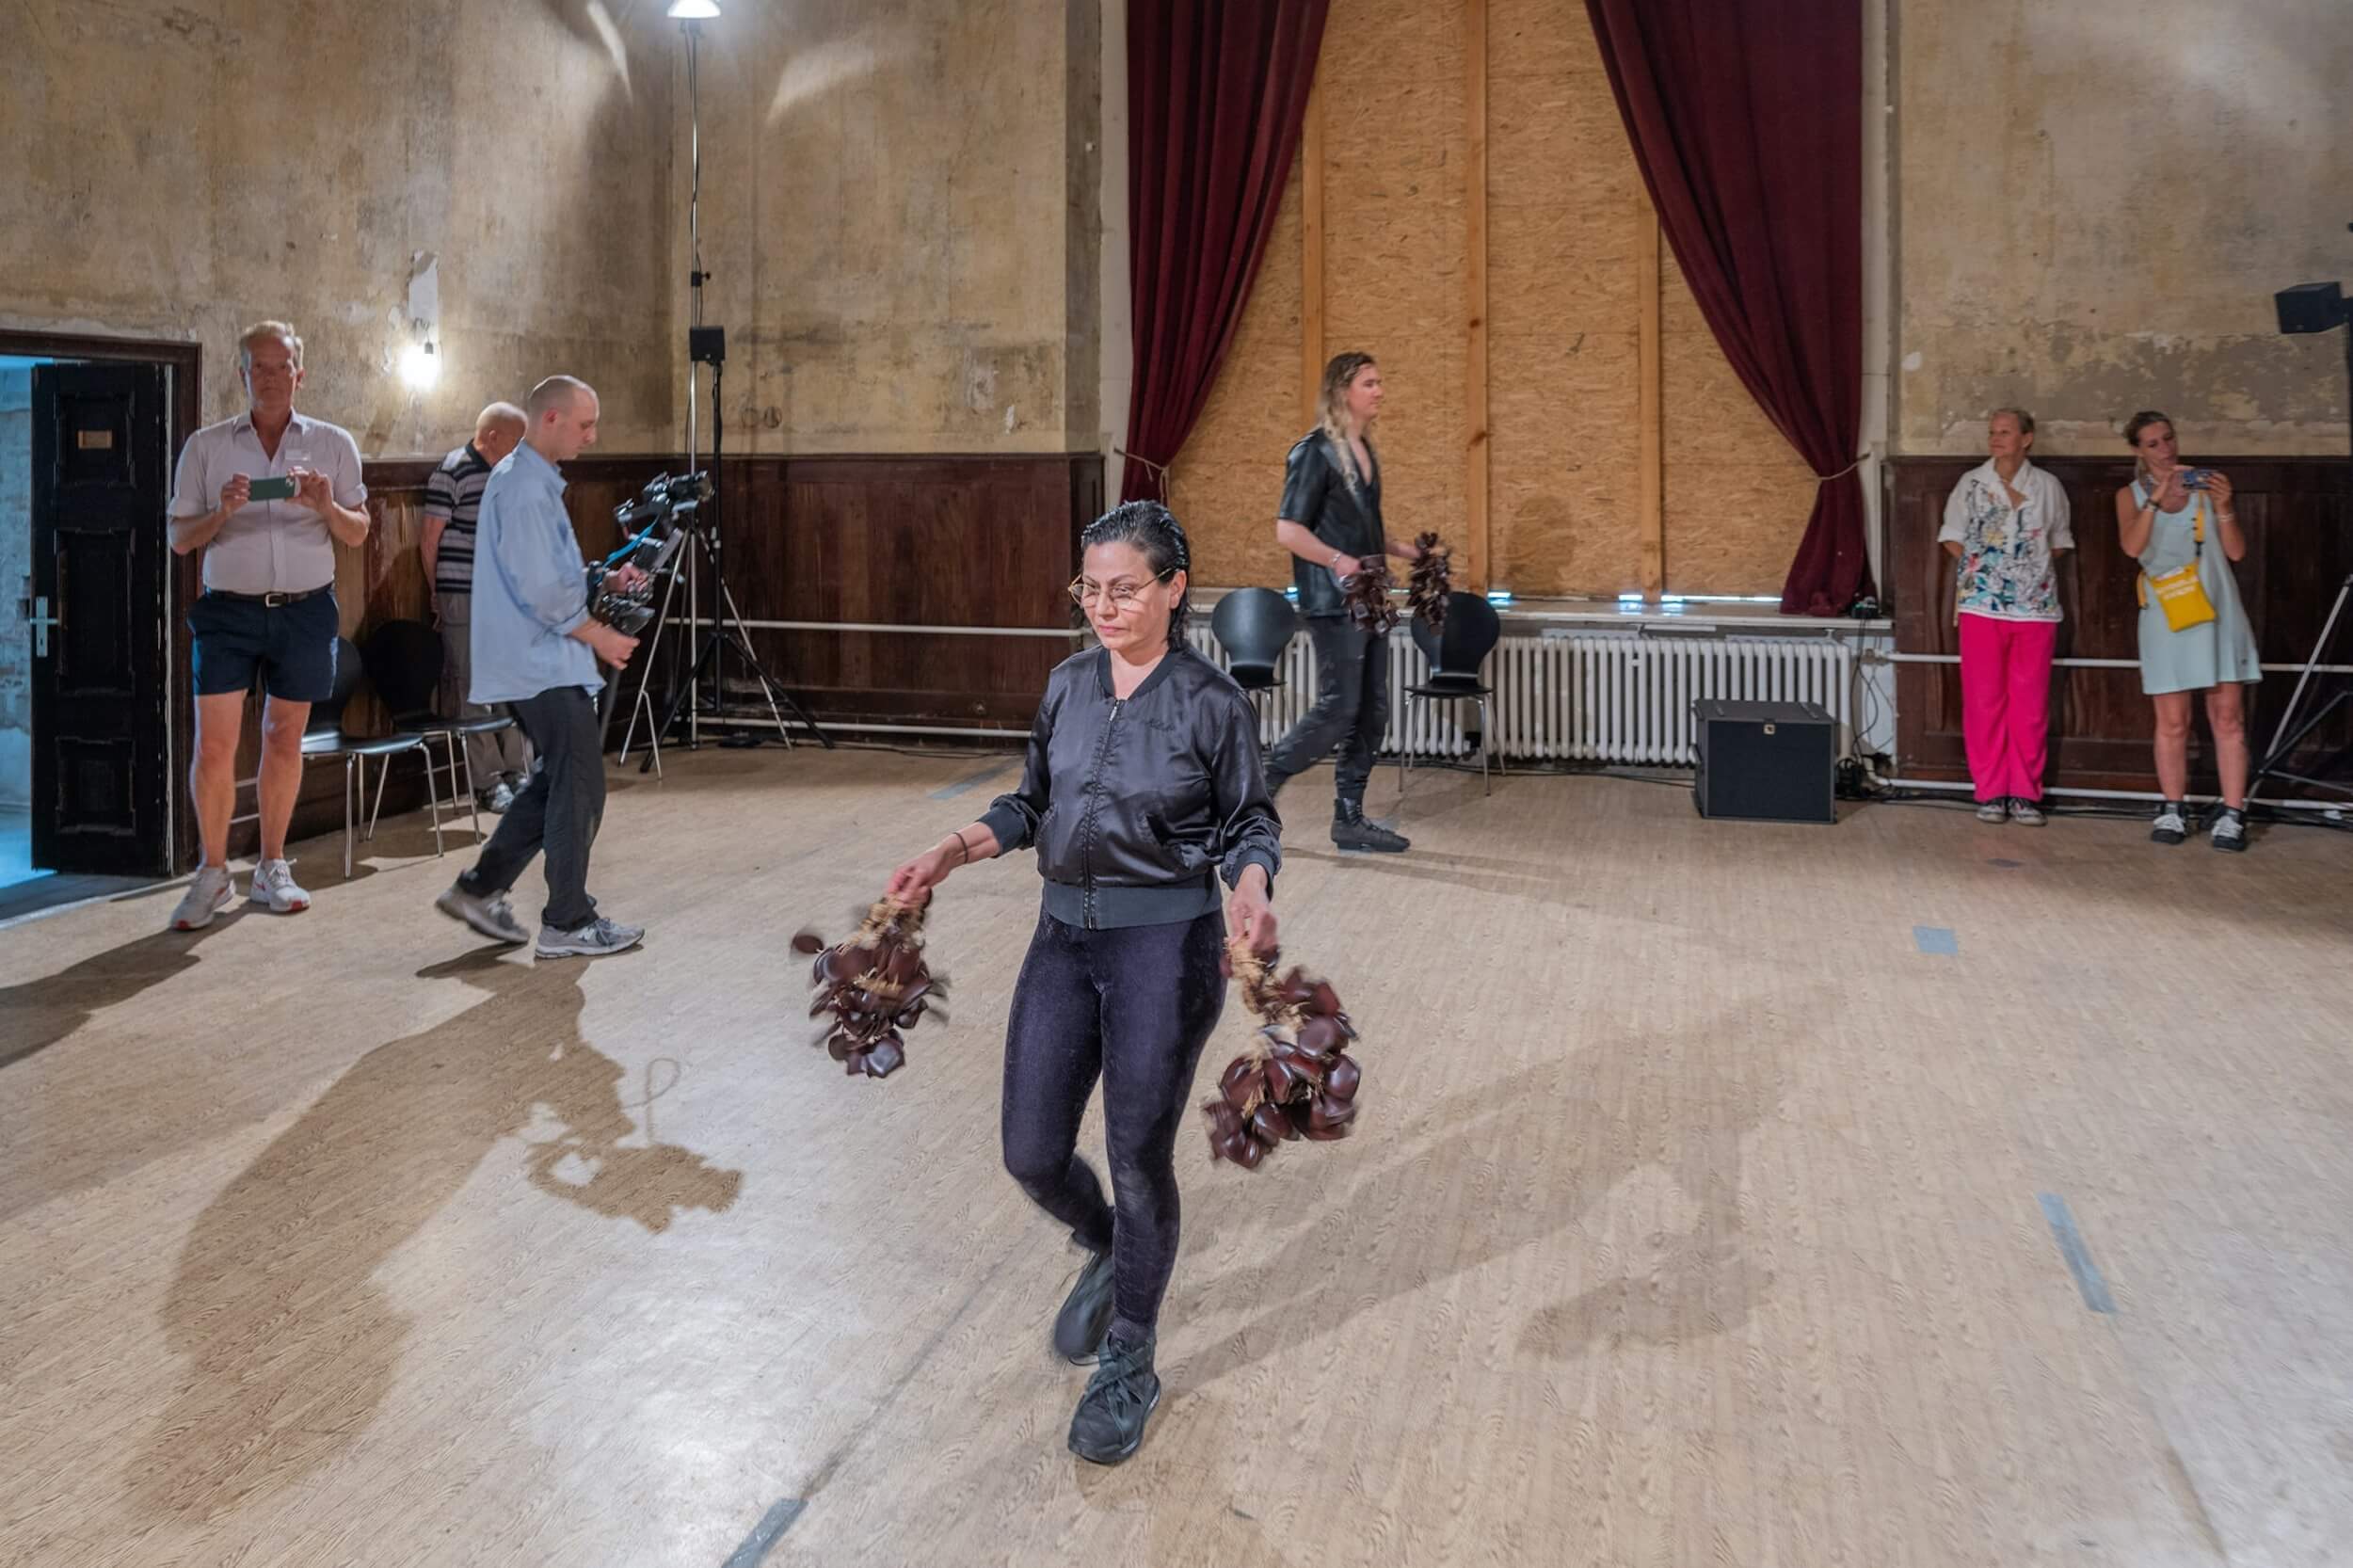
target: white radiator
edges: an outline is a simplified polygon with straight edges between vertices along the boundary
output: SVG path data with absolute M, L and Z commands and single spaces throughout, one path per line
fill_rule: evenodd
M 1686 765 L 1696 761 L 1692 702 L 1705 697 L 1817 702 L 1843 727 L 1849 725 L 1854 652 L 1845 642 L 1803 637 L 1655 636 L 1596 632 L 1545 636 L 1506 636 L 1485 668 L 1496 752 L 1505 758 Z M 1390 719 L 1383 748 L 1387 755 L 1452 756 L 1468 754 L 1479 719 L 1476 703 L 1408 699 L 1405 689 L 1427 679 L 1427 663 L 1401 626 L 1391 637 Z M 1310 708 L 1317 686 L 1313 647 L 1304 632 L 1291 641 L 1280 669 L 1284 685 L 1259 698 L 1262 740 L 1271 744 Z M 1225 657 L 1205 625 L 1195 625 L 1189 637 L 1194 648 L 1222 664 Z

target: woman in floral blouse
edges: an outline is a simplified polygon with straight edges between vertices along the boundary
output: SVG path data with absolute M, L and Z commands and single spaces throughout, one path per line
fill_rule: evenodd
M 2028 461 L 2036 426 L 2030 413 L 2004 408 L 1989 417 L 1989 461 L 1963 476 L 1949 496 L 1939 538 L 1958 564 L 1956 599 L 1965 745 L 1981 821 L 2041 824 L 2042 776 L 2046 763 L 2050 673 L 2062 613 L 2055 567 L 2057 553 L 2073 549 L 2069 504 L 2059 481 Z

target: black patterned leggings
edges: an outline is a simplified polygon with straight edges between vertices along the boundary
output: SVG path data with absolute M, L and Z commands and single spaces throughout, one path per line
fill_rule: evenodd
M 1223 1009 L 1225 983 L 1219 970 L 1225 926 L 1214 912 L 1187 922 L 1095 931 L 1073 927 L 1043 914 L 1017 983 L 1009 1025 L 1002 1103 L 1004 1163 L 1034 1202 L 1070 1228 L 1080 1243 L 1114 1257 L 1114 1329 L 1126 1340 L 1150 1336 L 1175 1264 L 1181 1210 L 1173 1158 L 1199 1055 Z M 1080 1125 L 1098 1075 L 1104 1081 L 1106 1134 L 1114 1202 L 1107 1206 L 1095 1172 L 1075 1151 Z

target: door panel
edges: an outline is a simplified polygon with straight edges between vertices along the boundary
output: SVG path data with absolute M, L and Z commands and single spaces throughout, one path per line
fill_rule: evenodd
M 164 516 L 168 498 L 168 430 L 163 366 L 128 363 L 39 364 L 33 371 L 32 589 L 34 782 L 33 847 L 37 866 L 63 872 L 165 874 L 170 849 Z

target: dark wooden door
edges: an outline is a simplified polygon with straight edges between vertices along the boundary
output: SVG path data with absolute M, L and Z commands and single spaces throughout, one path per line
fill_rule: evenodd
M 138 363 L 65 363 L 35 366 L 33 373 L 32 597 L 33 851 L 36 866 L 63 872 L 166 874 L 170 859 L 166 588 L 168 416 L 163 366 Z

